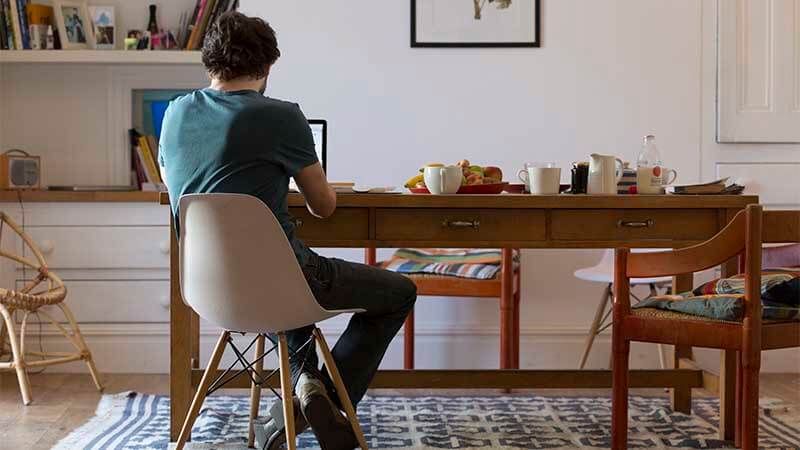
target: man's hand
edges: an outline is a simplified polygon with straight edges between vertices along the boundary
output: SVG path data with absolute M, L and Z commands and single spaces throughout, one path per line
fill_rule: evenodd
M 315 216 L 321 218 L 326 218 L 333 214 L 336 208 L 336 195 L 332 187 L 328 184 L 326 176 L 320 163 L 315 163 L 299 171 L 294 177 L 296 183 L 300 191 L 303 195 L 306 201 L 309 211 Z

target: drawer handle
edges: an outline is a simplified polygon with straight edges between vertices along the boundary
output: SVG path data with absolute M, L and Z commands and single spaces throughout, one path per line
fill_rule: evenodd
M 649 219 L 642 221 L 632 221 L 618 220 L 618 227 L 637 228 L 651 228 L 654 224 L 654 219 Z
M 165 255 L 169 255 L 170 251 L 170 242 L 168 241 L 162 241 L 159 245 L 159 249 L 160 253 Z
M 480 220 L 445 220 L 441 223 L 444 228 L 453 228 L 458 229 L 471 228 L 477 230 L 480 228 Z
M 296 229 L 300 228 L 303 224 L 303 220 L 298 218 L 293 218 L 291 221 Z

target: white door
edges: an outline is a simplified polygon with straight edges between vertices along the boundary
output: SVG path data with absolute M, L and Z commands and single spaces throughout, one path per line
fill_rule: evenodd
M 800 142 L 800 0 L 723 0 L 718 2 L 718 127 L 717 142 L 737 142 L 785 143 Z

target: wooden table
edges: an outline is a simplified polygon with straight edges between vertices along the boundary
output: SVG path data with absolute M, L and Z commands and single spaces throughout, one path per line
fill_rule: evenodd
M 308 214 L 300 194 L 289 194 L 290 211 L 297 219 L 298 235 L 309 247 L 344 247 L 357 248 L 382 247 L 565 248 L 672 247 L 687 246 L 710 238 L 728 222 L 738 210 L 758 201 L 757 196 L 697 196 L 473 195 L 442 195 L 339 194 L 336 213 L 325 221 Z M 371 387 L 414 388 L 609 388 L 612 374 L 607 370 L 515 370 L 379 370 Z M 173 232 L 171 247 L 171 364 L 170 368 L 171 422 L 171 441 L 176 439 L 202 372 L 199 359 L 199 318 L 182 301 L 179 284 L 177 243 Z M 719 381 L 691 365 L 691 348 L 678 348 L 676 354 L 675 369 L 631 371 L 631 387 L 670 387 L 673 409 L 690 413 L 692 388 L 718 385 L 722 403 L 721 436 L 733 438 L 733 406 L 735 353 L 723 352 Z M 692 278 L 689 274 L 674 277 L 674 292 L 692 289 Z M 511 289 L 512 273 L 502 274 L 503 289 Z M 736 261 L 722 265 L 723 274 L 735 273 Z M 249 379 L 243 376 L 234 381 L 234 386 L 249 387 Z M 168 196 L 161 195 L 161 204 L 168 204 Z

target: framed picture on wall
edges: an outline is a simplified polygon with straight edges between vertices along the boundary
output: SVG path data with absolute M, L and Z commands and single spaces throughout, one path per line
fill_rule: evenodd
M 86 1 L 72 0 L 53 0 L 54 14 L 62 48 L 66 50 L 75 49 L 85 49 L 94 48 L 95 42 L 91 19 Z
M 411 47 L 540 47 L 540 0 L 411 0 Z

